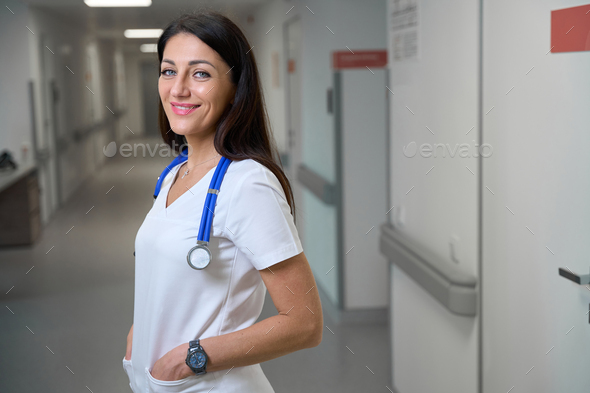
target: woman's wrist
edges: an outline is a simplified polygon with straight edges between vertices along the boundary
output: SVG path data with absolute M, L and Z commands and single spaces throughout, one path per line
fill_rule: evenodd
M 183 378 L 194 374 L 191 368 L 186 364 L 186 360 L 188 352 L 189 346 L 188 342 L 177 347 L 177 366 L 179 370 L 180 375 L 184 376 Z
M 211 361 L 211 340 L 210 338 L 206 338 L 204 339 L 200 339 L 199 343 L 205 352 L 207 357 L 206 372 L 210 372 L 217 371 Z

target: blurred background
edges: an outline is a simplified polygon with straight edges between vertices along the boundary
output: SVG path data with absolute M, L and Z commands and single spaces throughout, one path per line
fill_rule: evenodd
M 162 29 L 179 14 L 206 6 L 224 13 L 244 30 L 257 60 L 274 136 L 295 194 L 297 228 L 321 293 L 325 326 L 321 345 L 261 364 L 276 392 L 384 392 L 406 393 L 587 392 L 590 386 L 590 203 L 590 104 L 590 3 L 564 0 L 363 0 L 152 0 L 141 6 L 124 6 L 125 0 L 101 8 L 98 0 L 0 0 L 0 355 L 0 392 L 128 392 L 130 384 L 121 364 L 133 316 L 134 238 L 152 203 L 157 176 L 173 157 L 161 139 L 157 126 L 159 64 L 154 48 L 159 32 L 135 39 L 130 29 Z M 268 296 L 261 319 L 277 313 Z

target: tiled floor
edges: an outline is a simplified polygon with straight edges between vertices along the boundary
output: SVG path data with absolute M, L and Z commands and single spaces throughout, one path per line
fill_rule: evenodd
M 118 156 L 110 159 L 93 177 L 86 181 L 54 216 L 35 245 L 31 247 L 0 249 L 0 393 L 79 392 L 108 393 L 130 391 L 127 378 L 121 363 L 125 350 L 126 336 L 132 323 L 134 276 L 134 261 L 133 252 L 135 235 L 152 203 L 152 196 L 157 176 L 171 158 L 151 157 L 123 158 Z M 325 314 L 324 341 L 316 348 L 304 350 L 261 364 L 276 392 L 387 392 L 390 385 L 390 366 L 387 325 L 338 326 Z M 261 319 L 277 312 L 268 297 Z

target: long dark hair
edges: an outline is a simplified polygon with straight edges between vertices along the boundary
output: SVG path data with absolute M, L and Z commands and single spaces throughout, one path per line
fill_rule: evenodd
M 271 134 L 258 71 L 254 55 L 249 43 L 240 29 L 228 18 L 214 11 L 206 10 L 193 13 L 185 13 L 173 20 L 164 30 L 157 43 L 159 62 L 161 66 L 165 46 L 169 39 L 179 33 L 186 33 L 194 35 L 218 53 L 230 68 L 231 81 L 236 87 L 234 102 L 222 115 L 217 127 L 214 139 L 214 145 L 217 152 L 233 161 L 252 159 L 263 165 L 273 172 L 282 186 L 292 213 L 295 219 L 295 207 L 292 189 L 289 181 L 282 169 L 282 165 L 274 139 Z M 184 136 L 174 133 L 159 98 L 159 108 L 158 119 L 161 136 L 168 145 L 178 152 L 181 146 L 186 143 Z

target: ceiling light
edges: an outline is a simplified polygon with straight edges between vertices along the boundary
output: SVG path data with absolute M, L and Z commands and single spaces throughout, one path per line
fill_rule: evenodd
M 84 0 L 85 4 L 90 7 L 146 7 L 151 6 L 152 0 Z
M 127 38 L 159 38 L 163 31 L 162 29 L 128 29 L 124 31 L 124 36 Z
M 152 53 L 157 52 L 157 44 L 142 44 L 140 47 L 140 51 L 144 53 Z

